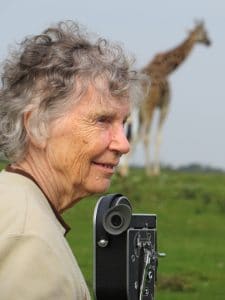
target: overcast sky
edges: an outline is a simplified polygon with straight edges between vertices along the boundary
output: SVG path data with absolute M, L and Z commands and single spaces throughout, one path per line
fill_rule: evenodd
M 147 64 L 156 53 L 173 48 L 185 39 L 189 30 L 193 28 L 195 19 L 204 19 L 206 27 L 213 44 L 208 48 L 198 44 L 188 58 L 170 77 L 172 92 L 171 109 L 163 133 L 163 140 L 161 152 L 161 162 L 175 166 L 192 163 L 199 163 L 225 169 L 225 56 L 225 0 L 193 0 L 185 1 L 175 0 L 165 1 L 141 0 L 137 1 L 127 0 L 66 0 L 62 1 L 50 0 L 0 0 L 0 24 L 1 28 L 0 43 L 0 57 L 1 61 L 7 55 L 8 47 L 21 40 L 24 36 L 38 33 L 49 25 L 61 20 L 72 19 L 77 21 L 86 26 L 89 30 L 109 39 L 122 42 L 126 50 L 135 55 L 137 67 L 140 68 Z M 140 144 L 134 156 L 135 161 L 143 164 L 143 150 Z

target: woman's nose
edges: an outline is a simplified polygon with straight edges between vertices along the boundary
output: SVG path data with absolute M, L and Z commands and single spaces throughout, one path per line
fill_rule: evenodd
M 130 144 L 127 138 L 126 133 L 123 127 L 120 128 L 114 131 L 112 138 L 111 144 L 110 145 L 110 149 L 118 152 L 122 154 L 125 154 L 129 152 L 130 150 Z

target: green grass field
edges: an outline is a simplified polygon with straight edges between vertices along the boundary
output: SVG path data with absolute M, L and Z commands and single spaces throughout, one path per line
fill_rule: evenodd
M 158 277 L 156 292 L 156 300 L 225 300 L 225 294 L 225 174 L 215 173 L 194 173 L 171 171 L 164 170 L 159 178 L 147 178 L 142 169 L 132 170 L 128 178 L 114 177 L 109 193 L 121 193 L 127 196 L 132 204 L 134 213 L 156 213 L 158 220 L 158 247 L 159 251 L 168 253 L 166 257 L 159 260 Z M 63 215 L 72 228 L 68 236 L 68 240 L 84 274 L 91 292 L 92 290 L 92 225 L 93 213 L 98 197 L 91 197 L 83 200 Z
M 135 213 L 156 213 L 158 220 L 158 245 L 159 251 L 168 253 L 165 258 L 160 258 L 158 272 L 157 293 L 156 300 L 221 300 L 225 299 L 225 175 L 213 173 L 185 173 L 165 170 L 159 178 L 147 178 L 142 170 L 133 170 L 126 180 L 115 176 L 109 193 L 119 192 L 127 196 L 131 202 Z M 69 242 L 79 262 L 88 284 L 92 291 L 92 221 L 93 211 L 98 197 L 93 197 L 82 201 L 65 214 L 65 218 L 72 228 L 68 236 Z

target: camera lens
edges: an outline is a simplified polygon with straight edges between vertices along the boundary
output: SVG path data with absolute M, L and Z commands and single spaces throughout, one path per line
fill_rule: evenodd
M 120 227 L 122 224 L 122 220 L 121 216 L 117 214 L 118 215 L 113 215 L 111 218 L 111 224 L 115 227 Z

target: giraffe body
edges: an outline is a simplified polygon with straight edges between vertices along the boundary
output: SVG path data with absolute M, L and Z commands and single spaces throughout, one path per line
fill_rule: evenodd
M 139 110 L 139 125 L 138 132 L 131 142 L 132 148 L 133 150 L 136 143 L 140 140 L 144 143 L 146 162 L 145 161 L 146 173 L 149 175 L 159 175 L 160 171 L 160 166 L 159 155 L 162 138 L 162 132 L 163 126 L 169 111 L 170 101 L 170 87 L 168 79 L 169 75 L 177 69 L 186 59 L 195 45 L 199 43 L 207 46 L 211 43 L 205 30 L 203 22 L 199 22 L 180 45 L 171 50 L 157 54 L 149 64 L 140 71 L 150 77 L 150 86 L 147 91 L 146 95 L 141 104 Z M 155 154 L 151 164 L 150 153 L 150 135 L 153 116 L 157 108 L 159 111 L 159 117 L 156 132 L 156 136 L 154 145 L 155 147 Z M 127 175 L 128 171 L 128 160 L 122 167 L 121 175 Z

